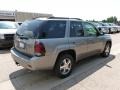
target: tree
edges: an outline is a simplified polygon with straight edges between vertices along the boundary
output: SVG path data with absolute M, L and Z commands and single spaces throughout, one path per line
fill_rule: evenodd
M 108 18 L 105 20 L 101 20 L 104 22 L 115 23 L 119 22 L 118 21 L 116 16 L 112 16 Z
M 102 22 L 108 22 L 106 20 L 102 20 Z
M 107 18 L 107 22 L 113 23 L 117 23 L 117 17 L 115 16 L 113 17 L 111 17 Z

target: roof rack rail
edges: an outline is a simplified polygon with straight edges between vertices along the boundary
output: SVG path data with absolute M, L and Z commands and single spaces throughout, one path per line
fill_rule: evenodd
M 82 20 L 83 19 L 77 18 L 69 18 L 72 19 Z
M 50 17 L 47 19 L 72 19 L 83 20 L 79 18 L 74 18 L 62 17 Z
M 67 17 L 49 17 L 49 19 L 70 19 Z

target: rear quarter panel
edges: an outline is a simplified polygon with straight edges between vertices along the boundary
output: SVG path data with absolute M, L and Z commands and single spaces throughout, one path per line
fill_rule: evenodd
M 49 62 L 48 62 L 51 68 L 52 67 L 53 67 L 56 61 L 56 59 L 58 55 L 61 51 L 68 50 L 69 48 L 68 39 L 66 38 L 55 38 L 51 39 L 41 39 L 40 42 L 42 42 L 44 44 L 46 52 L 45 56 L 47 56 L 49 60 Z

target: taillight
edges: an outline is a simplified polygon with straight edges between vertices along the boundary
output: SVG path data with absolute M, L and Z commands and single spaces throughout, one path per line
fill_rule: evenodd
M 45 48 L 43 44 L 38 41 L 35 41 L 34 52 L 35 50 L 35 55 L 38 56 L 44 56 L 45 54 Z

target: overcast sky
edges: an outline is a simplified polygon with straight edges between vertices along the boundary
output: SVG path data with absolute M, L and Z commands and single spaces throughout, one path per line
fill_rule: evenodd
M 94 19 L 97 20 L 101 20 L 105 19 L 110 16 L 117 16 L 120 21 L 120 0 L 0 0 L 0 10 L 13 10 L 24 11 L 31 12 L 46 13 L 53 14 L 55 16 L 61 16 L 70 17 L 74 17 L 78 18 L 76 17 L 86 20 L 90 20 Z

